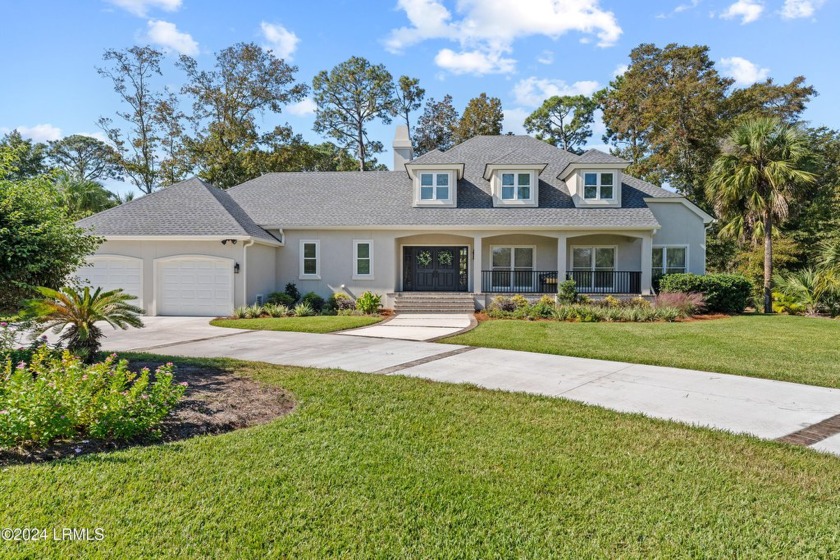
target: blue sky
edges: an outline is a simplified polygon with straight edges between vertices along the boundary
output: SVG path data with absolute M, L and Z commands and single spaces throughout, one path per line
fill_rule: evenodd
M 769 76 L 783 83 L 802 73 L 820 93 L 804 115 L 811 123 L 840 128 L 836 91 L 840 90 L 840 77 L 833 53 L 840 52 L 840 6 L 837 0 L 352 0 L 291 1 L 135 0 L 18 1 L 2 0 L 0 4 L 2 79 L 0 83 L 0 133 L 17 128 L 26 136 L 41 141 L 76 133 L 98 134 L 96 119 L 113 115 L 119 103 L 108 82 L 95 73 L 104 49 L 151 43 L 169 53 L 163 84 L 180 86 L 180 74 L 170 65 L 180 52 L 190 54 L 209 67 L 214 52 L 239 41 L 253 41 L 270 48 L 299 67 L 298 80 L 310 83 L 313 75 L 355 54 L 386 65 L 395 77 L 404 74 L 419 78 L 428 95 L 438 98 L 451 93 L 460 112 L 469 99 L 483 92 L 501 98 L 505 113 L 505 130 L 522 134 L 521 122 L 548 94 L 590 92 L 607 84 L 627 62 L 630 50 L 642 42 L 708 45 L 720 71 L 745 85 Z M 285 121 L 310 141 L 321 140 L 312 130 L 312 103 L 304 102 L 264 120 L 267 127 Z M 390 146 L 392 126 L 371 125 L 371 135 Z M 600 124 L 590 144 L 600 148 Z M 390 165 L 391 155 L 385 152 L 378 159 Z

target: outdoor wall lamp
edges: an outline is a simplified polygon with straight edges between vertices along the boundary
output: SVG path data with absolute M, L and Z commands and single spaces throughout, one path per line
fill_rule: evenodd
M 237 274 L 240 272 L 240 265 L 237 261 L 234 266 L 234 273 Z

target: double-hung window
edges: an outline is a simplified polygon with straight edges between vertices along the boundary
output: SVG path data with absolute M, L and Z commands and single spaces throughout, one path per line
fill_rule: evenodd
M 353 279 L 373 279 L 373 241 L 369 240 L 354 240 L 354 244 Z
M 615 174 L 612 172 L 586 172 L 583 174 L 584 184 L 583 192 L 585 200 L 613 200 L 615 197 Z
M 450 200 L 450 173 L 420 173 L 420 198 L 422 201 L 433 200 Z
M 320 279 L 320 245 L 318 240 L 301 240 L 300 245 L 300 279 Z
M 516 200 L 531 200 L 532 196 L 532 174 L 527 172 L 523 173 L 507 172 L 501 172 L 501 199 L 505 201 Z
M 529 291 L 534 282 L 533 275 L 535 260 L 534 247 L 526 246 L 493 246 L 491 250 L 492 256 L 492 269 L 491 290 L 503 292 L 522 290 Z
M 573 277 L 579 287 L 598 289 L 613 288 L 616 257 L 616 247 L 573 247 L 572 258 Z
M 652 277 L 655 278 L 666 274 L 683 273 L 687 272 L 687 248 L 684 246 L 660 246 L 652 248 Z

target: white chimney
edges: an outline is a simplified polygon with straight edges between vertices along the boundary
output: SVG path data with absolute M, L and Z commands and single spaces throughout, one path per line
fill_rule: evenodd
M 397 171 L 404 170 L 404 165 L 413 159 L 413 149 L 407 125 L 397 125 L 393 145 L 394 162 L 393 170 Z

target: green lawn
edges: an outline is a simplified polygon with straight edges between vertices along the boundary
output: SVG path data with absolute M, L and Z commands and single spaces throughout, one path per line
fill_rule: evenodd
M 313 316 L 307 317 L 264 318 L 254 319 L 217 319 L 210 322 L 213 326 L 257 330 L 288 331 L 316 333 L 325 333 L 367 326 L 381 321 L 384 317 L 376 316 Z
M 542 321 L 491 320 L 481 323 L 476 329 L 444 340 L 449 343 L 678 367 L 789 381 L 831 387 L 840 387 L 840 320 L 785 316 L 744 315 L 724 319 L 669 323 L 577 323 Z
M 107 539 L 102 543 L 68 542 L 0 543 L 0 556 L 134 558 L 165 557 L 243 558 L 286 557 L 473 558 L 624 557 L 801 558 L 834 556 L 840 547 L 836 522 L 840 513 L 840 459 L 801 448 L 608 411 L 565 400 L 491 391 L 408 378 L 220 361 L 195 362 L 226 367 L 293 391 L 299 406 L 291 415 L 263 426 L 171 444 L 143 447 L 52 463 L 4 468 L 0 477 L 0 527 L 102 527 Z

